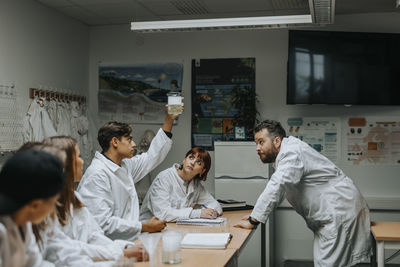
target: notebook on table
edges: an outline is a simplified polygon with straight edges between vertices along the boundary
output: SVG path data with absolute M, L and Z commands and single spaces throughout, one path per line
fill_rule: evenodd
M 225 249 L 231 238 L 232 237 L 230 233 L 187 233 L 181 242 L 181 247 L 184 248 L 194 248 L 215 249 Z
M 215 226 L 222 225 L 226 223 L 226 218 L 207 219 L 201 218 L 197 218 L 195 219 L 178 219 L 176 222 L 176 224 L 181 225 L 198 225 L 211 226 Z

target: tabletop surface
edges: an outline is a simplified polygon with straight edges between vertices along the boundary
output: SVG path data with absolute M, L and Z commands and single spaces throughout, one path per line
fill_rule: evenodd
M 235 254 L 239 252 L 253 232 L 252 230 L 233 227 L 234 224 L 241 220 L 244 215 L 250 214 L 251 210 L 245 210 L 243 211 L 234 211 L 224 212 L 221 217 L 227 219 L 226 225 L 218 226 L 205 226 L 183 225 L 176 225 L 176 223 L 167 223 L 167 228 L 162 232 L 169 231 L 181 232 L 183 236 L 187 233 L 216 233 L 227 232 L 231 233 L 232 238 L 226 249 L 181 249 L 182 261 L 180 264 L 170 265 L 161 263 L 162 246 L 162 242 L 159 242 L 154 257 L 154 266 L 172 266 L 179 267 L 188 266 L 192 267 L 203 266 L 225 266 Z M 141 262 L 133 264 L 135 266 L 149 266 L 149 262 Z
M 400 222 L 381 222 L 377 221 L 379 222 L 373 222 L 373 225 L 371 226 L 371 230 L 375 238 L 375 240 L 380 241 L 400 241 Z

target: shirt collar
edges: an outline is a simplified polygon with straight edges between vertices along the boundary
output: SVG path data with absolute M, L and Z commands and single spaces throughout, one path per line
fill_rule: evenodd
M 196 181 L 192 180 L 188 182 L 184 181 L 179 175 L 177 171 L 180 165 L 179 164 L 175 164 L 173 165 L 176 178 L 181 187 L 185 188 L 186 195 L 187 194 L 189 194 L 194 191 L 194 186 L 195 182 Z
M 111 160 L 103 154 L 97 151 L 96 150 L 95 158 L 99 159 L 100 161 L 104 163 L 106 167 L 108 167 L 111 171 L 115 173 L 115 172 L 121 168 L 121 167 L 116 164 Z

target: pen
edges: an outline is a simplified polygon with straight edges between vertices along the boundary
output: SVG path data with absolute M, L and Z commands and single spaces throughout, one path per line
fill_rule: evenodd
M 219 215 L 216 210 L 212 209 L 213 211 L 212 210 L 212 215 L 214 215 L 214 212 L 218 214 L 216 215 L 219 216 Z M 202 204 L 201 205 L 203 208 L 208 209 L 208 207 L 206 205 Z

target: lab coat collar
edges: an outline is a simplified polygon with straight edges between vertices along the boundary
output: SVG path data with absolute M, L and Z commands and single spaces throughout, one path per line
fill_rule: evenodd
M 192 179 L 191 181 L 187 182 L 182 179 L 179 175 L 177 171 L 177 168 L 179 168 L 179 163 L 178 165 L 177 163 L 173 165 L 173 169 L 176 179 L 181 186 L 181 187 L 186 188 L 187 188 L 187 192 L 185 189 L 185 194 L 188 195 L 194 192 L 194 186 L 196 182 L 196 181 Z
M 97 151 L 96 150 L 95 157 L 95 158 L 99 160 L 104 163 L 104 165 L 108 168 L 114 173 L 120 169 L 121 167 L 116 164 L 112 161 L 104 156 L 104 155 Z
M 0 218 L 0 222 L 1 222 L 5 225 L 7 226 L 5 227 L 16 227 L 16 225 L 12 219 L 11 216 L 7 215 L 1 215 Z
M 288 137 L 284 137 L 281 142 L 280 150 L 275 160 L 275 162 L 273 162 L 272 166 L 275 170 L 277 167 L 277 161 L 278 163 L 281 159 L 283 154 L 280 152 L 285 151 L 286 147 L 287 146 L 289 141 L 292 141 L 294 137 L 290 136 Z
M 4 224 L 6 228 L 11 229 L 12 229 L 13 233 L 21 237 L 21 241 L 23 239 L 18 229 L 19 227 L 9 215 L 1 215 L 0 218 L 0 222 Z M 22 224 L 21 228 L 24 235 L 25 235 L 28 223 L 27 223 L 23 225 Z

